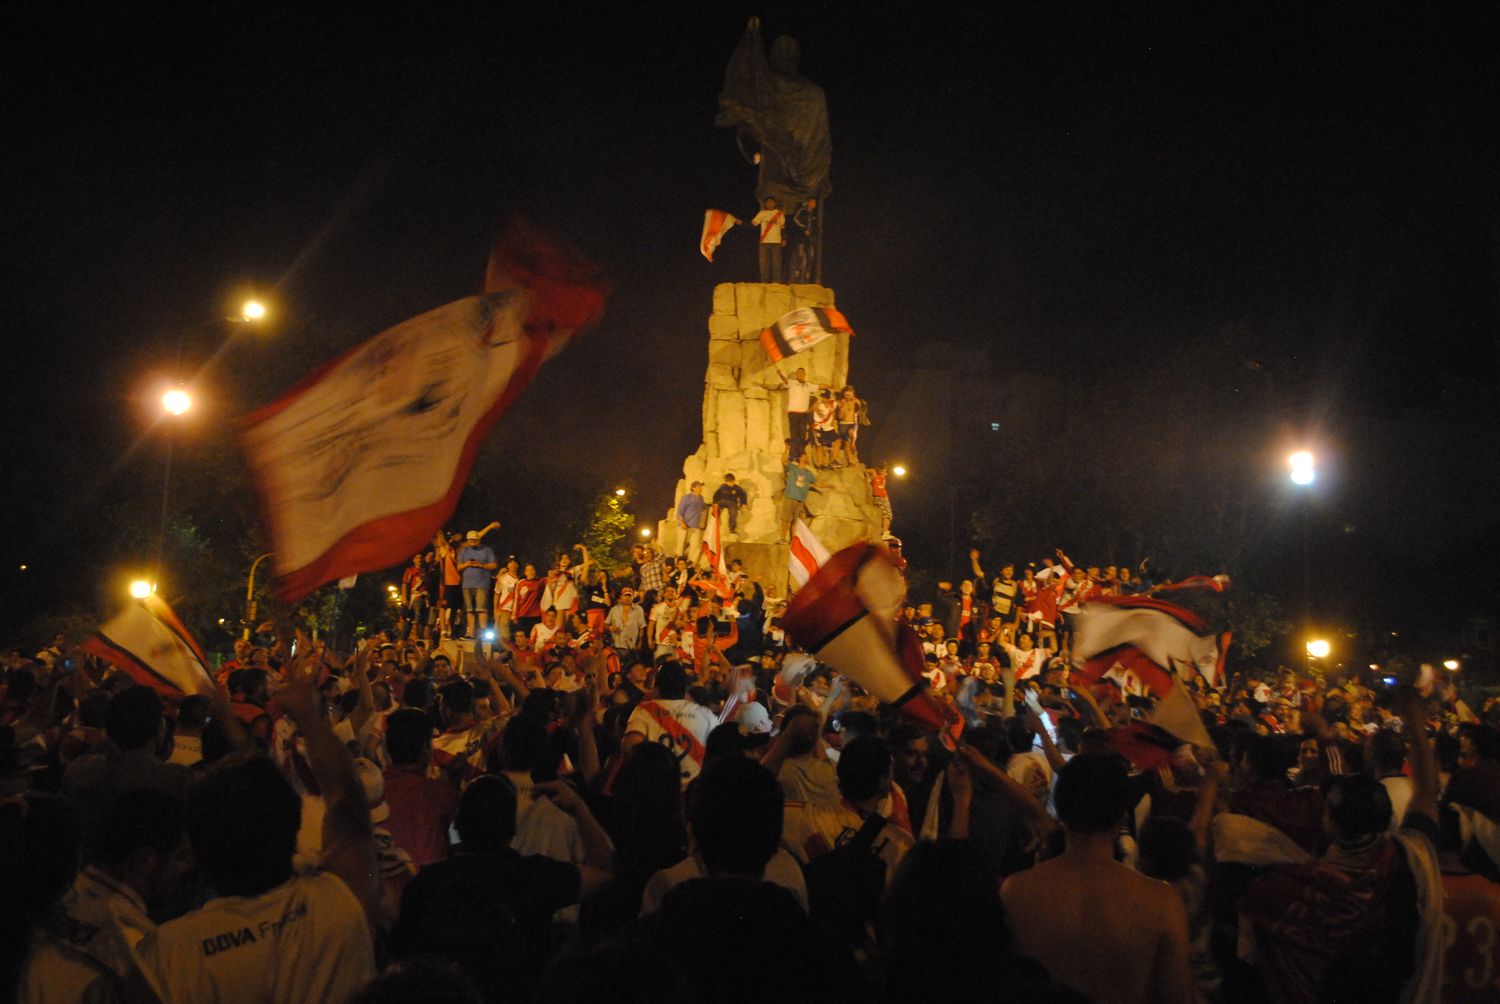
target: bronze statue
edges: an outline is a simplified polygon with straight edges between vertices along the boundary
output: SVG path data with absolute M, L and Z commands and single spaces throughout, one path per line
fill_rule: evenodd
M 759 165 L 755 199 L 760 206 L 771 197 L 790 214 L 800 207 L 815 207 L 819 223 L 812 229 L 820 246 L 823 201 L 830 191 L 831 143 L 824 90 L 798 73 L 799 46 L 795 39 L 782 35 L 771 44 L 769 61 L 760 38 L 758 18 L 751 18 L 727 65 L 716 125 L 737 130 L 738 145 L 748 161 Z M 814 249 L 816 279 L 821 283 L 821 247 Z

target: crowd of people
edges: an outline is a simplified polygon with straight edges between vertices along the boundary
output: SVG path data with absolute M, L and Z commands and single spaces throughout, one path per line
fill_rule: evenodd
M 962 737 L 927 731 L 792 643 L 777 621 L 783 606 L 738 565 L 725 581 L 641 545 L 628 565 L 606 571 L 584 547 L 539 565 L 498 556 L 484 541 L 497 525 L 438 538 L 402 577 L 400 618 L 344 653 L 291 627 L 237 643 L 208 694 L 163 694 L 57 638 L 34 657 L 8 652 L 0 708 L 0 851 L 5 999 L 213 1001 L 955 1000 L 1096 1001 L 1483 1001 L 1497 997 L 1492 951 L 1500 906 L 1500 707 L 1473 711 L 1440 681 L 1427 696 L 1281 672 L 1235 676 L 1221 689 L 1184 683 L 1210 741 L 1193 746 L 1149 724 L 1157 698 L 1115 680 L 1082 685 L 1070 668 L 1070 613 L 1098 594 L 1151 592 L 1150 568 L 1085 567 L 1063 554 L 1020 569 L 971 551 L 968 576 L 909 602 L 900 617 L 920 634 L 929 689 L 963 710 Z

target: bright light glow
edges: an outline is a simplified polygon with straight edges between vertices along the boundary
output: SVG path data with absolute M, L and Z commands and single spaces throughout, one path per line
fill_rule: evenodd
M 1373 671 L 1378 671 L 1380 667 L 1378 663 L 1370 663 L 1369 668 Z
M 267 307 L 261 302 L 253 299 L 245 302 L 242 308 L 242 317 L 247 321 L 253 321 L 264 319 L 267 313 Z
M 1331 650 L 1330 643 L 1326 640 L 1320 639 L 1316 639 L 1307 642 L 1306 647 L 1307 654 L 1314 658 L 1324 658 L 1328 656 Z
M 226 618 L 218 618 L 217 623 L 219 626 L 223 626 L 226 622 Z
M 161 400 L 164 411 L 173 416 L 181 416 L 190 410 L 192 406 L 192 399 L 189 393 L 181 388 L 173 388 L 164 393 Z
M 155 589 L 153 584 L 145 580 L 137 580 L 131 582 L 129 586 L 129 592 L 132 597 L 138 599 L 144 599 L 153 593 Z
M 1312 453 L 1306 450 L 1293 453 L 1288 459 L 1291 480 L 1295 484 L 1302 486 L 1311 485 L 1315 480 L 1316 475 L 1315 466 L 1315 459 Z
M 891 473 L 898 478 L 904 478 L 908 472 L 906 467 L 901 465 L 896 465 L 891 468 Z
M 652 534 L 651 528 L 647 527 L 642 527 L 639 532 L 640 536 L 643 538 L 650 538 Z
M 1443 662 L 1443 665 L 1446 670 L 1455 671 L 1459 669 L 1460 664 L 1458 660 L 1454 659 L 1448 659 Z
M 624 497 L 626 494 L 626 488 L 617 488 L 614 493 L 618 497 Z
M 28 569 L 28 565 L 24 564 L 19 565 L 19 571 L 25 571 Z

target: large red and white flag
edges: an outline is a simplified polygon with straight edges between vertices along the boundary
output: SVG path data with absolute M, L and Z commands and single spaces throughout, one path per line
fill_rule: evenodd
M 1230 634 L 1211 632 L 1201 616 L 1171 603 L 1145 596 L 1108 596 L 1084 604 L 1073 620 L 1072 658 L 1080 678 L 1090 683 L 1117 667 L 1135 674 L 1148 688 L 1161 695 L 1170 690 L 1174 676 L 1189 678 L 1196 672 L 1211 686 L 1220 686 L 1223 676 L 1223 662 Z
M 713 255 L 723 238 L 732 227 L 742 221 L 722 210 L 710 209 L 705 211 L 704 220 L 700 242 L 700 251 L 709 262 L 713 262 Z
M 951 738 L 963 720 L 953 705 L 940 701 L 927 692 L 928 684 L 922 674 L 921 644 L 909 627 L 898 630 L 895 618 L 906 596 L 906 583 L 890 551 L 878 544 L 861 543 L 845 548 L 828 559 L 792 598 L 780 622 L 789 637 L 823 663 L 837 669 L 879 701 L 897 708 L 908 719 Z
M 291 604 L 326 582 L 400 563 L 424 547 L 452 513 L 484 436 L 531 380 L 543 362 L 599 317 L 610 288 L 591 265 L 520 225 L 512 226 L 497 244 L 487 272 L 484 293 L 451 303 L 390 328 L 318 370 L 288 395 L 246 418 L 241 440 L 276 557 L 278 596 Z
M 789 546 L 789 572 L 794 588 L 802 588 L 817 570 L 830 559 L 830 553 L 805 522 L 798 518 L 794 520 Z
M 836 334 L 854 334 L 844 314 L 831 307 L 804 307 L 795 309 L 782 316 L 775 324 L 762 330 L 760 341 L 771 362 L 779 362 L 785 358 L 806 350 Z
M 82 646 L 84 650 L 96 655 L 124 671 L 138 683 L 152 687 L 165 696 L 174 700 L 193 694 L 212 695 L 216 689 L 207 667 L 207 659 L 199 645 L 166 602 L 153 594 L 128 606 L 117 616 L 95 632 Z

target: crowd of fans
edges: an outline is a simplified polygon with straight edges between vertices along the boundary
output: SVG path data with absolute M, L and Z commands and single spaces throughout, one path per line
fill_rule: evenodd
M 727 582 L 641 546 L 628 566 L 607 573 L 583 548 L 546 564 L 500 560 L 482 540 L 494 528 L 441 538 L 404 575 L 400 621 L 343 653 L 291 629 L 237 643 L 211 694 L 168 698 L 58 639 L 33 658 L 8 653 L 0 711 L 0 853 L 4 992 L 22 1001 L 966 1000 L 1070 1001 L 1474 1001 L 1495 999 L 1494 934 L 1500 919 L 1500 732 L 1440 684 L 1427 698 L 1275 672 L 1190 689 L 1211 744 L 1168 743 L 1149 759 L 1133 744 L 1156 699 L 1113 682 L 1084 687 L 1070 678 L 1068 614 L 1094 595 L 1151 590 L 1148 570 L 1079 567 L 1064 554 L 1021 571 L 970 554 L 971 577 L 914 600 L 901 616 L 921 633 L 931 691 L 955 698 L 967 721 L 961 740 L 926 732 L 788 642 L 764 584 L 733 566 Z

